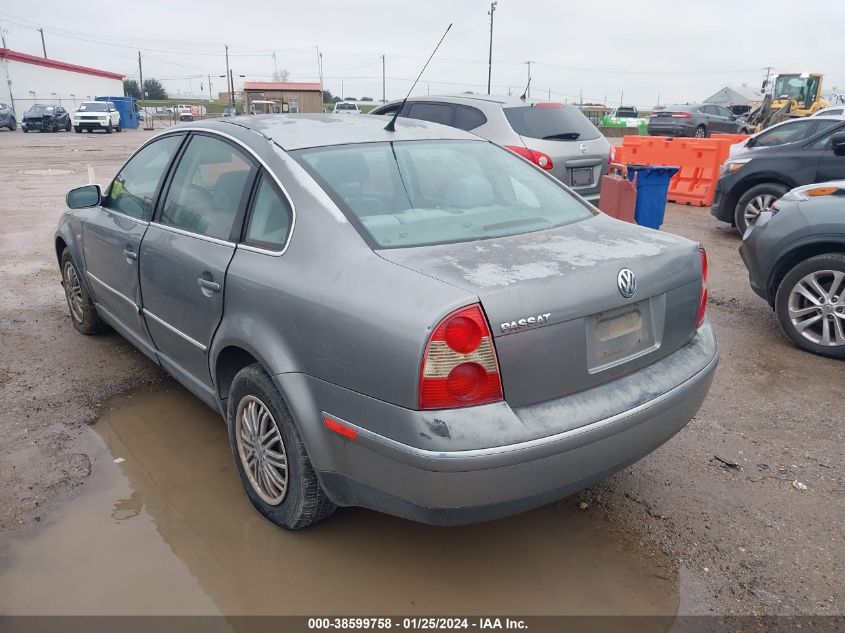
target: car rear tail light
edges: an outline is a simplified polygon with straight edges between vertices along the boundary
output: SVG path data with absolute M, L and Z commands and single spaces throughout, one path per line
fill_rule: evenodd
M 699 251 L 701 260 L 702 272 L 702 283 L 697 317 L 696 328 L 700 327 L 705 317 L 706 312 L 707 294 L 708 265 L 706 252 L 704 248 L 700 246 Z
M 523 157 L 535 164 L 546 170 L 550 170 L 554 167 L 551 158 L 545 153 L 518 146 L 506 146 L 506 148 Z
M 426 346 L 420 373 L 419 409 L 441 409 L 471 406 L 503 400 L 503 394 L 498 363 L 491 332 L 480 306 L 476 304 L 461 309 L 445 317 L 435 328 Z
M 686 118 L 684 119 L 692 118 L 692 114 L 685 112 L 678 112 L 680 113 L 671 114 L 672 118 Z
M 537 103 L 533 106 L 536 108 L 543 109 L 560 109 L 564 108 L 564 104 L 547 102 L 542 103 Z
M 608 165 L 614 164 L 616 161 L 616 154 L 615 147 L 611 146 L 609 152 L 608 161 Z

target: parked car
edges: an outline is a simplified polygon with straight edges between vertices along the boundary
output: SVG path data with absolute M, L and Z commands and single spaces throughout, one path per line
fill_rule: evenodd
M 84 130 L 91 132 L 98 130 L 102 130 L 110 134 L 114 131 L 122 132 L 120 116 L 113 102 L 103 101 L 91 101 L 81 103 L 72 116 L 72 122 L 75 133 L 80 133 Z
M 778 321 L 785 334 L 798 346 L 811 352 L 835 358 L 845 359 L 845 180 L 796 187 L 774 203 L 768 211 L 764 211 L 746 233 L 740 252 L 749 272 L 751 288 L 773 307 Z
M 673 105 L 662 110 L 653 112 L 649 119 L 647 129 L 649 135 L 660 136 L 678 136 L 702 138 L 708 137 L 713 133 L 747 133 L 748 129 L 746 121 L 720 104 L 695 104 Z
M 356 114 L 361 113 L 356 103 L 342 102 L 337 102 L 334 106 L 333 113 L 338 114 Z
M 837 105 L 820 109 L 810 117 L 828 116 L 835 117 L 845 117 L 845 105 Z
M 544 169 L 589 201 L 598 203 L 601 178 L 607 171 L 611 147 L 608 141 L 590 121 L 574 106 L 537 100 L 481 95 L 426 96 L 409 99 L 399 116 L 436 122 L 465 130 L 501 145 Z M 370 114 L 391 115 L 402 105 L 400 100 L 374 109 Z
M 11 107 L 4 103 L 0 103 L 0 127 L 6 127 L 11 131 L 16 130 L 17 124 L 15 114 Z
M 67 110 L 61 106 L 57 106 L 40 104 L 36 104 L 29 108 L 24 114 L 21 125 L 22 130 L 26 133 L 32 130 L 55 132 L 61 129 L 69 132 L 71 128 L 71 117 Z
M 603 126 L 637 128 L 642 124 L 647 123 L 647 119 L 641 116 L 637 108 L 633 106 L 622 106 L 613 109 L 608 115 L 602 117 L 600 124 Z
M 228 106 L 224 109 L 223 114 L 224 117 L 228 117 L 237 116 L 238 114 L 236 108 L 232 106 Z
M 724 163 L 717 183 L 711 210 L 712 215 L 721 221 L 733 224 L 742 235 L 761 212 L 770 208 L 772 203 L 793 188 L 807 184 L 845 178 L 845 119 L 817 132 L 803 141 L 764 147 L 730 158 Z
M 328 516 L 336 506 L 363 506 L 428 523 L 449 524 L 488 520 L 550 503 L 635 461 L 674 435 L 696 413 L 708 390 L 717 361 L 717 345 L 706 315 L 706 256 L 698 243 L 610 218 L 594 209 L 544 170 L 473 134 L 422 121 L 399 122 L 391 133 L 380 117 L 268 116 L 241 118 L 236 125 L 223 118 L 171 129 L 147 142 L 128 160 L 104 194 L 96 184 L 72 190 L 54 240 L 73 326 L 85 335 L 113 327 L 226 419 L 236 466 L 250 500 L 265 517 L 286 528 L 300 528 Z
M 839 124 L 843 120 L 833 117 L 818 117 L 799 118 L 785 121 L 763 130 L 739 143 L 732 145 L 728 154 L 733 157 L 748 151 L 802 141 L 809 138 L 819 132 Z

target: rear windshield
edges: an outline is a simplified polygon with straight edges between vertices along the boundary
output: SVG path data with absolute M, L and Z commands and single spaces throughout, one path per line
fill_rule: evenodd
M 619 108 L 616 112 L 616 118 L 638 118 L 638 112 L 632 108 Z
M 300 150 L 292 154 L 327 192 L 374 248 L 408 247 L 472 241 L 537 231 L 572 223 L 591 216 L 591 209 L 552 178 L 511 152 L 484 141 L 415 141 L 370 143 Z
M 505 115 L 514 131 L 521 136 L 525 137 L 550 140 L 587 140 L 599 138 L 600 133 L 581 112 L 574 107 L 560 104 L 546 104 L 542 103 L 531 106 L 511 107 L 504 108 Z
M 336 107 L 337 110 L 356 110 L 357 106 L 353 104 L 337 104 Z
M 79 106 L 78 111 L 83 112 L 108 112 L 108 103 L 102 102 L 97 102 L 95 103 L 84 103 Z

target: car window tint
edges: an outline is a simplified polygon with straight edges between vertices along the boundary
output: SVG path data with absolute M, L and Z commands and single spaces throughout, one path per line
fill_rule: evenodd
M 124 167 L 114 180 L 102 205 L 131 217 L 147 221 L 152 216 L 154 197 L 162 178 L 184 137 L 180 135 L 174 135 L 152 142 L 139 151 Z
M 806 149 L 829 149 L 833 135 L 844 132 L 845 128 L 838 127 L 815 141 L 805 146 Z M 826 124 L 825 129 L 839 124 L 839 122 L 833 121 L 819 121 L 820 125 L 822 123 Z M 821 128 L 816 131 L 821 131 Z
M 255 246 L 272 250 L 281 250 L 286 242 L 290 228 L 292 214 L 286 198 L 279 194 L 268 177 L 264 176 L 261 181 L 253 206 L 246 236 L 246 243 Z
M 230 239 L 234 221 L 242 205 L 253 166 L 244 155 L 227 142 L 207 136 L 200 135 L 193 138 L 181 158 L 166 197 L 160 220 L 163 224 L 209 237 L 226 240 Z
M 372 143 L 299 150 L 292 154 L 320 184 L 375 248 L 394 248 L 471 241 L 543 230 L 575 222 L 593 215 L 589 207 L 555 180 L 513 153 L 484 141 L 402 141 L 391 143 Z
M 815 129 L 815 122 L 808 119 L 790 122 L 786 124 L 772 128 L 761 133 L 755 137 L 754 144 L 755 147 L 766 147 L 775 146 L 802 140 L 809 137 Z
M 407 117 L 412 118 L 419 119 L 452 126 L 452 106 L 448 104 L 424 102 L 418 102 L 416 103 L 411 103 L 409 107 Z
M 570 105 L 550 103 L 540 103 L 531 106 L 505 107 L 504 111 L 507 119 L 514 131 L 521 136 L 540 139 L 549 138 L 565 141 L 598 139 L 601 135 L 597 128 L 575 107 Z
M 458 105 L 456 108 L 456 114 L 455 127 L 464 130 L 471 130 L 480 126 L 487 122 L 487 118 L 481 111 L 473 107 Z

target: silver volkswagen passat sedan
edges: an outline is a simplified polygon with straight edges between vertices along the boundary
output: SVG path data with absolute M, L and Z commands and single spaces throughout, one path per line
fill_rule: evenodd
M 706 313 L 706 258 L 702 247 L 685 239 L 621 222 L 601 214 L 542 169 L 473 134 L 429 122 L 403 119 L 389 132 L 380 117 L 295 115 L 221 119 L 174 127 L 143 144 L 104 191 L 94 184 L 72 190 L 54 240 L 73 327 L 87 335 L 111 326 L 226 419 L 234 459 L 250 500 L 265 517 L 285 528 L 302 528 L 330 515 L 336 506 L 362 506 L 435 525 L 490 520 L 555 501 L 641 458 L 678 432 L 694 415 L 707 394 L 719 353 Z

